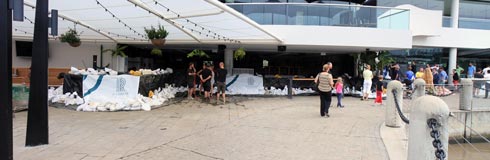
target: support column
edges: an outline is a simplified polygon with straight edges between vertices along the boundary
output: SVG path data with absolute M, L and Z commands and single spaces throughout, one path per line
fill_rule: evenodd
M 13 160 L 13 135 L 12 128 L 13 130 L 12 113 L 12 49 L 12 10 L 8 7 L 9 5 L 7 0 L 0 1 L 0 67 L 0 131 L 0 159 L 5 160 Z
M 31 81 L 29 96 L 28 115 L 27 119 L 26 140 L 26 146 L 35 146 L 49 143 L 48 116 L 48 94 L 47 96 L 48 88 L 48 0 L 37 0 L 36 5 L 34 30 L 32 62 L 31 69 Z
M 459 24 L 459 0 L 452 0 L 451 7 L 451 24 L 452 28 L 458 28 Z M 452 74 L 452 70 L 456 68 L 457 56 L 457 48 L 450 48 L 449 55 L 449 65 L 446 71 L 447 71 L 448 75 L 450 75 L 451 72 Z M 449 81 L 448 84 L 454 84 L 452 83 L 453 79 L 452 76 L 449 76 L 448 80 Z
M 224 58 L 225 68 L 228 72 L 228 76 L 233 75 L 233 69 L 232 71 L 233 67 L 233 50 L 231 49 L 225 49 L 224 54 Z

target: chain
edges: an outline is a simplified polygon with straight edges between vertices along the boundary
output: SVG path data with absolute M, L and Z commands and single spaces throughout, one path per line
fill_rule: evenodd
M 434 148 L 436 149 L 435 154 L 436 158 L 439 160 L 444 160 L 446 157 L 446 155 L 443 149 L 443 147 L 442 143 L 440 139 L 440 132 L 436 129 L 440 126 L 439 125 L 436 119 L 432 118 L 427 120 L 428 127 L 431 129 L 430 136 L 434 139 L 432 143 Z
M 406 122 L 404 123 L 409 124 L 409 119 L 404 115 L 403 114 L 399 105 L 397 97 L 397 92 L 394 88 L 392 91 L 396 107 L 399 115 L 403 122 Z

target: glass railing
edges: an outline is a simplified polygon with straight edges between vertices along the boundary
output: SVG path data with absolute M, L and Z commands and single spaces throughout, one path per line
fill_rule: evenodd
M 459 20 L 459 28 L 473 29 L 490 30 L 490 19 L 486 19 L 468 18 L 460 17 Z M 451 27 L 451 22 L 452 18 L 450 17 L 443 17 L 443 27 Z
M 350 5 L 328 4 L 316 4 L 294 3 L 242 3 L 238 4 L 226 4 L 258 23 L 264 25 L 305 25 L 328 26 L 364 27 L 372 28 L 393 29 L 409 30 L 410 11 L 406 9 L 402 9 L 387 7 L 378 7 L 368 6 Z

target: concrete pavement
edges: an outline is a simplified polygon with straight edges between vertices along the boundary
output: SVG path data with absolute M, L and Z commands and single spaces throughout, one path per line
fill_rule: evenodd
M 257 159 L 265 160 L 272 159 L 333 160 L 377 160 L 388 159 L 385 147 L 380 137 L 379 127 L 384 120 L 384 107 L 374 106 L 372 101 L 361 101 L 357 98 L 346 97 L 344 100 L 345 108 L 331 108 L 330 112 L 331 118 L 323 118 L 319 116 L 319 96 L 309 96 L 307 97 L 294 97 L 292 101 L 283 97 L 269 98 L 233 98 L 238 102 L 224 105 L 212 105 L 201 103 L 195 100 L 185 100 L 179 103 L 146 112 L 142 111 L 128 112 L 77 112 L 72 110 L 53 108 L 49 108 L 50 122 L 50 144 L 36 147 L 24 147 L 27 112 L 16 113 L 16 117 L 14 121 L 14 159 L 40 159 L 45 160 L 60 159 L 66 160 L 109 159 L 128 159 L 132 160 L 147 159 L 228 159 L 234 160 Z

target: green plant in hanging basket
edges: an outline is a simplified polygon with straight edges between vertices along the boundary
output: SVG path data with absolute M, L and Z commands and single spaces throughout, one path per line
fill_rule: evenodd
M 243 47 L 238 48 L 240 49 L 235 50 L 234 55 L 234 59 L 236 60 L 240 60 L 244 58 L 246 54 L 246 53 Z
M 165 30 L 165 29 L 162 25 L 158 25 L 158 27 L 156 28 L 152 26 L 149 28 L 144 28 L 146 35 L 149 40 L 151 40 L 152 44 L 156 46 L 163 46 L 165 42 L 165 38 L 168 36 L 169 32 Z
M 65 33 L 60 35 L 60 41 L 64 43 L 68 43 L 73 47 L 78 47 L 81 43 L 79 36 L 76 30 L 70 29 Z
M 162 56 L 162 51 L 158 48 L 153 48 L 151 51 L 151 55 L 153 55 Z
M 107 49 L 103 51 L 103 53 L 107 52 L 111 52 L 111 55 L 114 56 L 118 56 L 125 57 L 127 56 L 124 51 L 128 46 L 124 46 L 116 45 L 117 46 L 113 49 Z
M 207 53 L 203 51 L 198 49 L 194 49 L 194 50 L 187 54 L 187 58 L 190 58 L 195 56 L 200 57 L 210 58 L 210 56 L 206 54 Z

